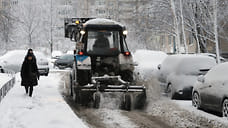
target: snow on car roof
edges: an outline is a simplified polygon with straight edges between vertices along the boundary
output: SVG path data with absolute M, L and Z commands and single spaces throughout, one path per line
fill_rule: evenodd
M 208 70 L 212 68 L 212 67 L 216 65 L 216 60 L 210 57 L 197 55 L 198 56 L 188 56 L 182 59 L 180 62 L 177 67 L 177 73 L 190 74 L 194 74 L 196 75 L 200 73 L 199 71 L 202 70 Z
M 207 56 L 200 55 L 178 54 L 176 55 L 171 55 L 166 58 L 163 62 L 161 68 L 163 71 L 168 72 L 176 72 L 180 73 L 181 72 L 185 73 L 201 69 L 209 69 L 215 65 L 216 65 L 216 61 L 212 58 Z
M 63 54 L 62 51 L 53 51 L 52 53 L 52 57 L 57 56 L 61 56 Z
M 13 51 L 8 51 L 7 53 L 0 57 L 0 62 L 4 67 L 5 63 L 3 62 L 8 62 L 5 64 L 22 64 L 22 63 L 24 60 L 25 55 L 27 54 L 27 50 L 11 50 Z M 43 58 L 47 59 L 46 58 L 44 54 L 40 52 L 34 51 L 34 54 L 38 60 L 39 62 L 39 58 Z
M 227 77 L 228 71 L 228 62 L 223 63 L 219 64 L 214 67 L 206 74 L 205 79 L 206 77 L 205 81 L 228 81 Z
M 142 68 L 157 68 L 158 65 L 162 63 L 162 62 L 167 56 L 167 54 L 161 51 L 154 51 L 148 50 L 138 49 L 140 50 L 136 50 L 136 51 L 133 55 L 134 62 L 135 60 L 139 65 Z
M 85 26 L 88 25 L 119 25 L 123 27 L 123 26 L 125 26 L 120 23 L 109 19 L 100 18 L 96 18 L 98 19 L 92 19 L 88 21 L 84 24 Z
M 7 61 L 8 64 L 12 64 L 13 63 L 18 64 L 22 64 L 22 63 L 27 52 L 26 50 L 11 50 L 13 51 L 8 51 L 7 53 L 0 57 L 0 61 L 1 61 L 0 63 L 2 63 L 2 65 L 5 65 L 4 61 L 5 62 Z

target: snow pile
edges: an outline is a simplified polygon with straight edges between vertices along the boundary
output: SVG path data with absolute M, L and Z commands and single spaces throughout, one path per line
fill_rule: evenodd
M 133 54 L 133 58 L 134 60 L 138 65 L 135 70 L 137 72 L 139 72 L 142 78 L 146 79 L 152 75 L 153 75 L 153 76 L 157 74 L 158 66 L 158 65 L 162 63 L 163 61 L 167 56 L 167 54 L 161 51 L 142 50 L 138 50 Z
M 226 128 L 228 127 L 228 123 L 227 120 L 222 118 L 223 117 L 218 117 L 214 115 L 210 114 L 207 113 L 196 109 L 192 106 L 191 105 L 191 101 L 172 101 L 165 98 L 160 99 L 162 100 L 153 101 L 155 102 L 150 102 L 146 110 L 146 112 L 150 115 L 152 115 L 159 118 L 162 118 L 164 122 L 166 122 L 171 126 L 177 128 L 197 128 L 201 127 L 206 128 Z
M 5 84 L 13 78 L 8 74 L 2 73 L 1 73 L 0 74 L 0 88 Z
M 20 78 L 18 73 L 16 79 L 16 85 L 10 91 L 0 104 L 0 113 L 1 117 L 0 124 L 0 128 L 88 128 L 83 123 L 72 111 L 65 102 L 58 90 L 58 86 L 60 83 L 60 79 L 58 74 L 51 74 L 51 72 L 49 77 L 41 77 L 41 79 L 38 86 L 34 88 L 34 92 L 33 97 L 30 97 L 25 94 L 24 88 L 20 86 Z

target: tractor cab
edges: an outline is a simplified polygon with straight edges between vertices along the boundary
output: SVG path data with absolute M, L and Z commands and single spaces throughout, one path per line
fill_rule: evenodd
M 117 22 L 111 20 L 103 19 L 92 19 L 94 20 L 90 20 L 83 25 L 83 29 L 79 32 L 82 34 L 81 43 L 83 43 L 84 47 L 84 49 L 80 49 L 87 55 L 92 56 L 117 56 L 121 53 L 129 52 L 126 54 L 130 56 L 129 51 L 125 40 L 127 33 L 126 29 L 124 26 Z
M 81 31 L 80 30 L 81 37 L 80 41 L 77 43 L 77 47 L 76 48 L 78 52 L 78 58 L 83 57 L 81 56 L 86 56 L 90 58 L 91 66 L 91 72 L 93 76 L 99 76 L 108 75 L 112 76 L 121 75 L 124 80 L 129 81 L 129 82 L 133 80 L 133 69 L 134 69 L 132 57 L 129 51 L 125 40 L 126 38 L 127 32 L 125 27 L 119 23 L 111 20 L 103 19 L 94 19 L 87 21 L 83 26 L 83 27 Z M 80 66 L 77 67 L 80 68 Z

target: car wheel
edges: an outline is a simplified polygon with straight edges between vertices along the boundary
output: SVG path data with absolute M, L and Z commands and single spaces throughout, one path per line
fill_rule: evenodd
M 192 98 L 192 105 L 198 109 L 200 109 L 201 103 L 201 101 L 198 93 L 196 92 L 194 92 Z
M 228 119 L 228 99 L 225 99 L 223 102 L 222 111 L 223 117 L 224 117 Z

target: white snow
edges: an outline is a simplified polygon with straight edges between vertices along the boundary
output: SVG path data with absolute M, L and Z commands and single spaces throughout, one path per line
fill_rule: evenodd
M 53 51 L 52 54 L 53 59 L 54 58 L 58 58 L 58 57 L 62 56 L 63 53 L 60 51 Z
M 85 25 L 91 24 L 95 24 L 100 25 L 98 24 L 102 25 L 106 24 L 107 25 L 112 25 L 117 24 L 121 26 L 124 26 L 118 22 L 112 20 L 101 18 L 95 18 L 97 19 L 92 19 L 86 22 Z
M 7 69 L 11 70 L 15 72 L 19 72 L 21 68 L 21 66 L 24 60 L 25 55 L 27 54 L 27 50 L 14 50 L 7 52 L 7 53 L 0 57 L 0 65 Z M 38 68 L 45 68 L 49 66 L 45 63 L 48 63 L 47 57 L 42 53 L 37 51 L 34 51 L 34 55 L 35 55 L 37 60 Z M 45 66 L 42 65 L 46 64 L 45 65 Z
M 211 114 L 203 111 L 204 110 L 199 110 L 192 106 L 192 102 L 191 101 L 177 100 L 173 100 L 173 102 L 175 102 L 179 107 L 188 111 L 195 114 L 195 115 L 205 117 L 209 120 L 213 121 L 217 121 L 225 124 L 228 125 L 228 123 L 227 119 Z
M 87 126 L 77 117 L 66 103 L 62 97 L 58 89 L 60 82 L 60 75 L 56 74 L 50 73 L 49 77 L 41 77 L 41 79 L 38 86 L 34 88 L 34 92 L 33 97 L 30 97 L 25 94 L 24 88 L 20 86 L 20 76 L 18 73 L 16 76 L 16 83 L 14 87 L 10 91 L 0 104 L 0 113 L 1 117 L 0 124 L 0 128 L 87 128 Z
M 0 73 L 0 88 L 5 84 L 12 79 L 12 76 L 8 74 L 2 73 Z
M 228 81 L 227 77 L 228 71 L 228 62 L 224 62 L 226 63 L 222 63 L 214 67 L 206 74 L 205 79 L 205 80 L 209 82 L 209 81 L 212 82 L 216 81 L 219 82 L 219 81 L 222 82 Z
M 0 63 L 1 63 L 3 67 L 7 65 L 16 64 L 22 64 L 23 61 L 26 54 L 26 50 L 12 50 L 14 51 L 10 51 L 5 54 L 4 55 L 0 57 Z
M 151 76 L 152 75 L 156 75 L 158 69 L 158 65 L 162 63 L 163 61 L 167 56 L 167 54 L 161 51 L 155 51 L 147 50 L 139 49 L 141 50 L 137 50 L 133 55 L 133 57 L 134 61 L 139 65 L 136 68 L 136 72 L 139 72 L 140 74 L 143 78 L 147 78 Z

